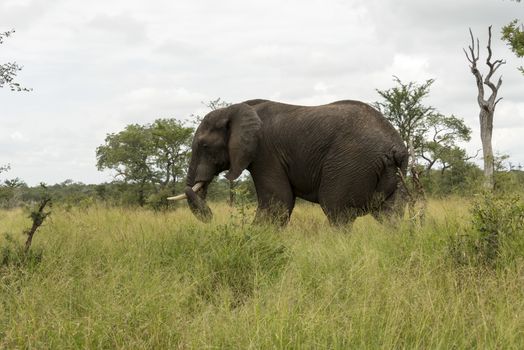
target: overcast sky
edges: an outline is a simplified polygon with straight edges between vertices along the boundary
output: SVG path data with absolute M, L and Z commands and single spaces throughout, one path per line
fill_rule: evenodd
M 111 0 L 0 0 L 0 32 L 15 28 L 17 32 L 0 46 L 0 63 L 15 61 L 24 66 L 17 80 L 34 91 L 26 93 L 14 93 L 5 88 L 0 90 L 0 165 L 10 163 L 13 170 L 1 175 L 2 179 L 18 177 L 33 185 L 43 181 L 51 184 L 70 179 L 87 183 L 95 183 L 112 180 L 111 172 L 98 172 L 96 168 L 95 148 L 102 144 L 107 133 L 118 132 L 131 123 L 148 123 L 159 117 L 174 117 L 185 121 L 193 113 L 206 113 L 201 102 L 221 97 L 224 101 L 237 102 L 254 98 L 264 98 L 295 104 L 317 105 L 343 99 L 354 99 L 370 102 L 380 99 L 375 90 L 393 87 L 392 74 L 406 82 L 436 79 L 426 102 L 445 114 L 454 114 L 463 118 L 474 131 L 473 139 L 466 147 L 471 154 L 481 147 L 478 129 L 478 111 L 475 83 L 462 50 L 469 42 L 468 27 L 480 38 L 482 49 L 486 46 L 488 25 L 494 25 L 494 58 L 505 58 L 508 63 L 499 70 L 504 79 L 499 95 L 505 98 L 499 103 L 495 116 L 494 149 L 509 154 L 513 164 L 524 163 L 524 78 L 515 68 L 522 64 L 500 40 L 500 28 L 514 18 L 524 19 L 524 4 L 505 0 L 443 0 L 435 1 L 399 0 L 290 0 L 286 1 L 268 0 L 191 0 Z

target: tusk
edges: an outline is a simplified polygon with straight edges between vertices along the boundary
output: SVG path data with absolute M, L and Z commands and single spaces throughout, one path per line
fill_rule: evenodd
M 197 192 L 203 187 L 204 183 L 205 182 L 199 182 L 195 184 L 192 188 L 192 189 L 195 193 Z
M 182 200 L 187 198 L 186 194 L 181 194 L 176 196 L 170 197 L 168 197 L 167 200 L 177 201 L 178 200 Z
M 182 200 L 187 198 L 187 195 L 185 194 L 181 194 L 176 196 L 170 197 L 168 197 L 167 200 L 177 201 L 178 200 Z M 192 189 L 195 193 L 197 192 L 203 187 L 204 183 L 203 182 L 199 182 L 193 186 Z

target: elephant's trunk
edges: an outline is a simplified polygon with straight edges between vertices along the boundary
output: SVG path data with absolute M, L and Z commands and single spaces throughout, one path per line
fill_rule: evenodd
M 187 197 L 188 204 L 192 212 L 197 218 L 203 222 L 210 222 L 212 218 L 212 212 L 205 200 L 207 192 L 207 184 L 200 182 L 193 187 L 195 187 L 200 184 L 204 185 L 203 186 L 202 190 L 200 190 L 198 194 L 191 187 L 187 186 L 185 190 L 185 194 Z
M 209 182 L 201 181 L 195 183 L 196 172 L 196 168 L 194 159 L 191 159 L 186 182 L 186 187 L 184 193 L 173 197 L 168 197 L 168 200 L 178 200 L 187 199 L 189 207 L 194 215 L 200 220 L 204 222 L 209 222 L 212 218 L 212 212 L 205 201 Z

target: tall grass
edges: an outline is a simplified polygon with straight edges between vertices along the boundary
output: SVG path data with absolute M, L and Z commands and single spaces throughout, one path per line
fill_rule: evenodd
M 197 348 L 229 349 L 272 348 L 369 349 L 382 348 L 520 348 L 524 347 L 524 262 L 521 258 L 502 269 L 455 264 L 449 243 L 470 230 L 469 202 L 457 199 L 430 202 L 427 224 L 412 231 L 407 225 L 396 228 L 381 225 L 368 216 L 358 219 L 350 232 L 330 227 L 318 207 L 302 204 L 296 208 L 289 226 L 283 230 L 245 225 L 245 216 L 251 217 L 251 211 L 232 211 L 224 205 L 214 205 L 215 221 L 207 225 L 197 222 L 186 208 L 167 213 L 94 206 L 86 209 L 54 210 L 52 216 L 35 236 L 33 249 L 42 252 L 41 261 L 30 264 L 5 264 L 0 267 L 0 348 L 97 348 Z M 23 239 L 20 233 L 29 224 L 21 210 L 0 212 L 0 232 Z M 0 246 L 8 244 L 4 238 L 0 238 Z

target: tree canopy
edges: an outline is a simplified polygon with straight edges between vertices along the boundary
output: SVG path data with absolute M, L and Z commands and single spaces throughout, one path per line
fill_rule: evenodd
M 385 90 L 376 90 L 383 100 L 373 103 L 395 127 L 399 132 L 404 142 L 408 146 L 412 143 L 415 148 L 419 148 L 424 130 L 424 121 L 430 116 L 433 111 L 433 107 L 423 105 L 422 100 L 429 94 L 429 90 L 434 81 L 432 78 L 421 84 L 411 82 L 404 84 L 398 77 L 394 76 L 394 81 L 398 86 Z
M 8 62 L 0 65 L 0 89 L 7 85 L 11 91 L 30 91 L 30 89 L 22 87 L 19 83 L 15 81 L 17 74 L 23 68 L 15 62 Z M 12 30 L 6 32 L 0 33 L 0 44 L 3 44 L 4 40 L 12 35 L 16 31 Z
M 447 116 L 440 113 L 431 113 L 423 123 L 425 131 L 422 135 L 420 144 L 420 148 L 416 154 L 426 161 L 426 171 L 428 174 L 435 164 L 439 164 L 443 171 L 469 159 L 466 154 L 465 150 L 457 145 L 457 142 L 466 142 L 471 140 L 471 129 L 465 125 L 464 120 L 453 115 Z
M 141 205 L 145 204 L 145 194 L 146 186 L 150 186 L 157 191 L 165 190 L 169 187 L 173 189 L 180 177 L 184 176 L 186 165 L 190 150 L 190 145 L 193 129 L 189 127 L 185 127 L 175 119 L 157 119 L 153 123 L 144 125 L 134 124 L 127 125 L 124 130 L 117 133 L 108 134 L 103 145 L 99 146 L 96 151 L 98 170 L 110 169 L 116 173 L 116 177 L 124 182 L 138 185 L 138 201 Z
M 415 82 L 403 83 L 398 77 L 394 77 L 394 82 L 398 85 L 388 90 L 376 90 L 383 100 L 374 104 L 394 126 L 399 132 L 403 140 L 410 150 L 411 158 L 410 164 L 414 164 L 415 160 L 425 163 L 424 168 L 427 175 L 437 163 L 444 170 L 467 160 L 466 152 L 458 146 L 459 142 L 470 141 L 471 129 L 467 127 L 462 119 L 453 115 L 446 116 L 438 112 L 434 107 L 425 105 L 423 100 L 428 96 L 434 80 L 430 79 L 421 84 Z
M 520 24 L 519 26 L 519 20 L 515 19 L 507 25 L 502 28 L 502 40 L 505 41 L 515 55 L 520 58 L 524 57 L 524 25 Z M 520 65 L 519 69 L 523 75 L 524 73 L 524 67 Z

